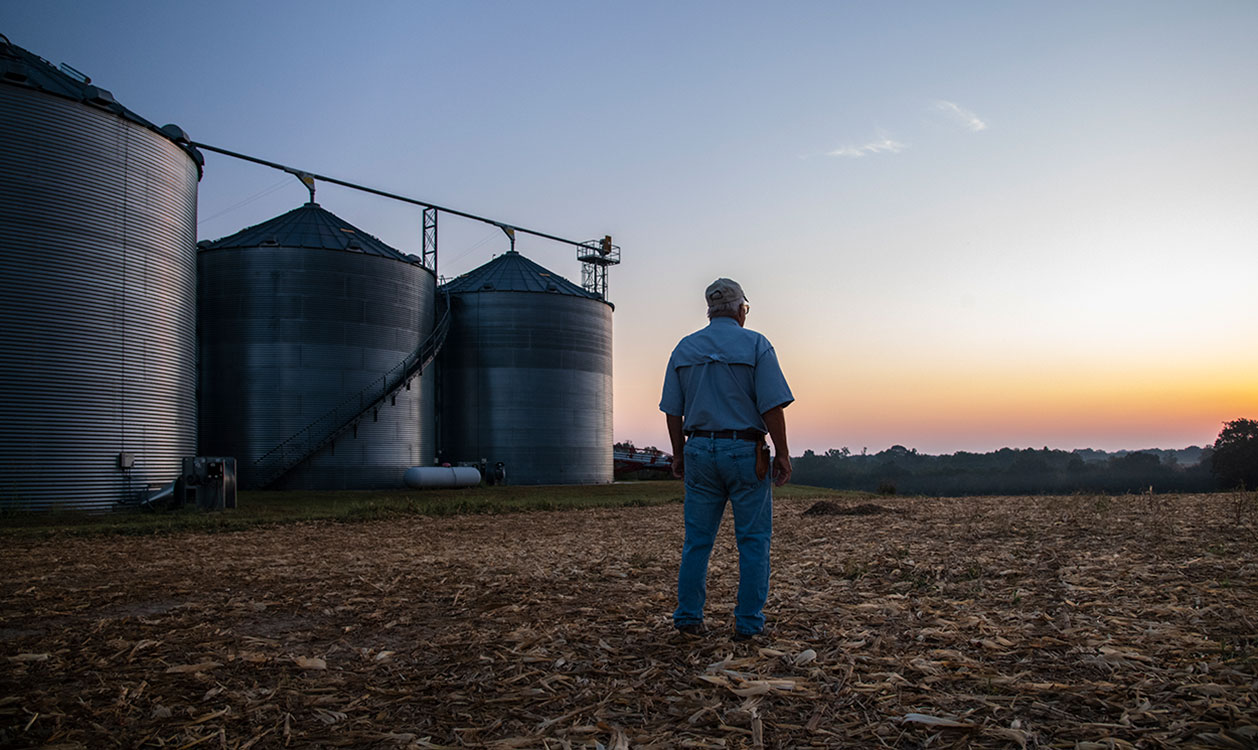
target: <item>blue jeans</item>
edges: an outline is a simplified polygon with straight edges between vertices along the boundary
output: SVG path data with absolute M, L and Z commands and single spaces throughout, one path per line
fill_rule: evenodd
M 735 630 L 745 633 L 759 633 L 764 627 L 763 609 L 769 588 L 772 515 L 771 479 L 758 480 L 755 474 L 755 443 L 740 440 L 694 437 L 686 441 L 684 452 L 685 497 L 684 502 L 685 535 L 678 579 L 678 605 L 673 615 L 674 626 L 703 623 L 709 557 L 727 501 L 732 505 L 739 558 L 739 583 L 735 615 Z

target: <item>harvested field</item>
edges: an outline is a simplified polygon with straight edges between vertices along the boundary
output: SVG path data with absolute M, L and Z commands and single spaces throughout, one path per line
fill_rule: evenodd
M 804 514 L 819 499 L 858 505 L 826 494 L 777 502 L 769 634 L 756 643 L 730 641 L 737 564 L 728 515 L 711 569 L 708 635 L 690 639 L 669 628 L 682 526 L 679 506 L 274 526 L 224 534 L 6 540 L 0 556 L 0 746 L 71 748 L 321 748 L 1026 747 L 1100 748 L 1192 746 L 1223 748 L 1258 747 L 1258 540 L 1253 495 L 876 500 L 888 512 Z

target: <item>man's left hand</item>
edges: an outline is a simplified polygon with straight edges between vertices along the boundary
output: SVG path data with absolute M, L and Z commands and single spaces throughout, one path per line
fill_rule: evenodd
M 790 479 L 792 472 L 792 465 L 789 455 L 777 454 L 774 459 L 773 464 L 773 478 L 775 486 L 781 486 L 787 483 Z

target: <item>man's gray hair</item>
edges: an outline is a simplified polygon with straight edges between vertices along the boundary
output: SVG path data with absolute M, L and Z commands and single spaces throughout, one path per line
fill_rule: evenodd
M 707 313 L 709 319 L 716 317 L 736 317 L 745 300 L 741 299 L 733 300 L 714 306 L 709 306 Z

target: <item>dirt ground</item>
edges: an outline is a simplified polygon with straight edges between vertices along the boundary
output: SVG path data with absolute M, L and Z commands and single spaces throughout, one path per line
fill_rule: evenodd
M 5 541 L 0 557 L 0 747 L 108 748 L 631 748 L 972 747 L 993 748 L 1258 747 L 1258 514 L 1253 495 L 880 500 L 805 515 L 813 500 L 777 502 L 768 634 L 756 642 L 730 640 L 737 562 L 728 513 L 710 573 L 707 635 L 686 638 L 669 627 L 682 526 L 680 506 L 295 525 L 224 534 Z

